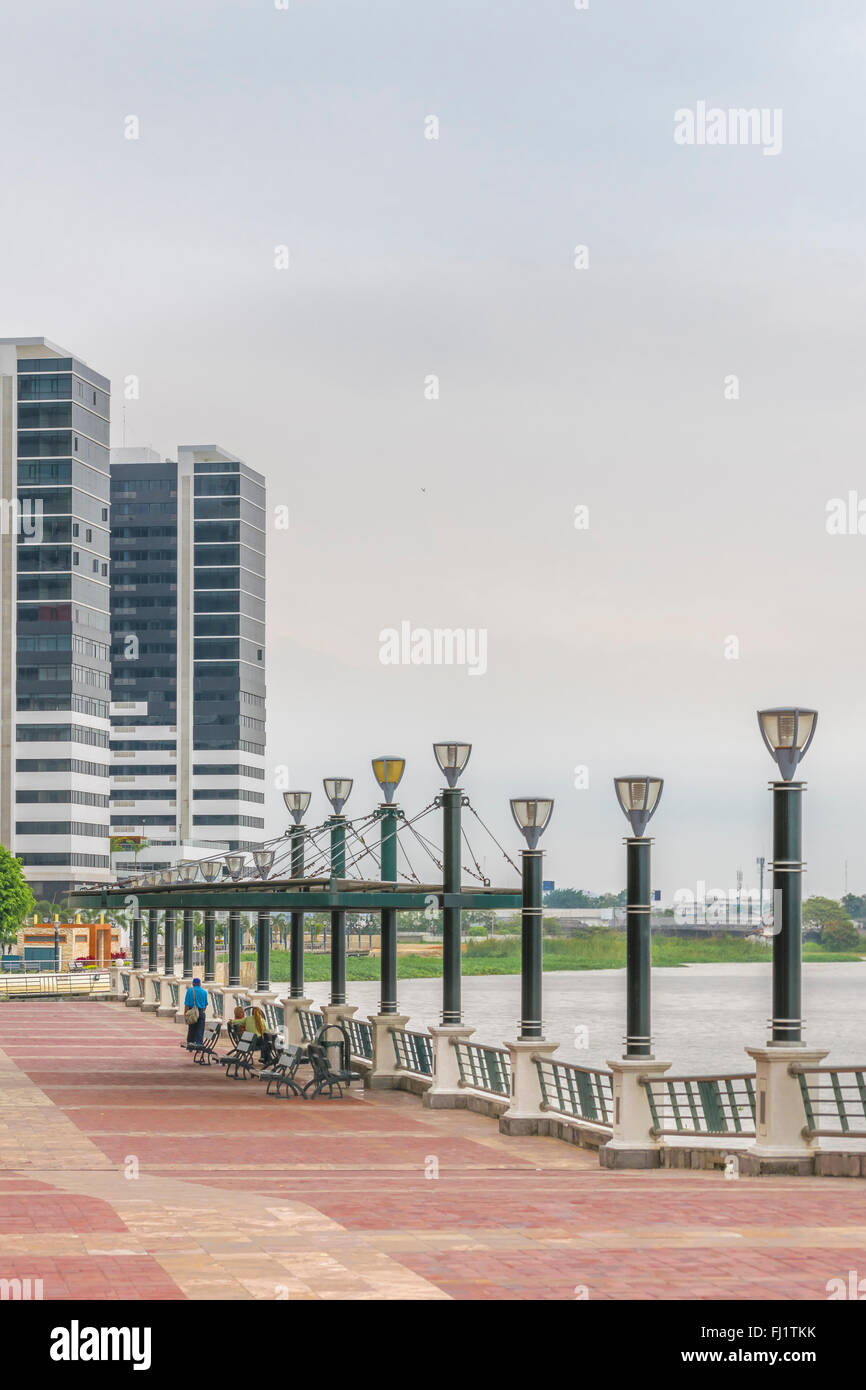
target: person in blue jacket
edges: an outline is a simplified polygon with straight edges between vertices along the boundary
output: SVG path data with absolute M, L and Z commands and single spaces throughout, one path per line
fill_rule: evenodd
M 203 1042 L 204 1034 L 206 1011 L 208 1000 L 206 991 L 202 988 L 200 978 L 196 977 L 186 992 L 184 1000 L 184 1008 L 188 1009 L 194 1006 L 198 1009 L 198 1017 L 196 1021 L 188 1025 L 187 1040 L 187 1046 L 194 1045 L 199 1045 Z

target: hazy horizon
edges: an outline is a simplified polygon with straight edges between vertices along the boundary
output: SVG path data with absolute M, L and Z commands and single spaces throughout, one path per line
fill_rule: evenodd
M 379 801 L 369 759 L 385 752 L 408 758 L 400 799 L 407 812 L 426 806 L 441 785 L 430 744 L 458 736 L 475 744 L 464 787 L 513 858 L 520 846 L 508 796 L 553 795 L 544 878 L 601 893 L 623 887 L 625 822 L 611 790 L 615 773 L 656 772 L 667 783 L 655 820 L 654 883 L 667 903 L 679 887 L 757 886 L 756 856 L 770 857 L 772 763 L 759 739 L 756 708 L 798 702 L 821 712 L 806 762 L 804 894 L 843 894 L 866 890 L 860 786 L 866 775 L 857 602 L 866 536 L 828 533 L 827 503 L 866 493 L 861 457 L 863 277 L 866 16 L 851 3 L 821 14 L 802 1 L 705 10 L 687 4 L 443 3 L 435 8 L 264 0 L 70 6 L 47 0 L 37 26 L 25 10 L 9 12 L 0 66 L 12 137 L 0 149 L 6 251 L 1 334 L 45 335 L 112 379 L 112 446 L 149 446 L 172 458 L 182 443 L 217 442 L 266 475 L 270 511 L 288 505 L 291 525 L 268 534 L 268 833 L 285 827 L 278 769 L 315 793 L 310 819 L 325 817 L 322 775 L 354 776 L 350 817 Z M 379 634 L 402 626 L 486 633 L 486 669 L 382 664 Z M 699 107 L 782 112 L 780 146 L 677 144 L 675 113 Z M 493 847 L 484 868 L 495 883 L 515 880 Z M 588 508 L 588 529 L 575 528 L 575 507 Z

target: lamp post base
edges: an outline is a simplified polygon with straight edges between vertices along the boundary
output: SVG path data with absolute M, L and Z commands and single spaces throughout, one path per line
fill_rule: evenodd
M 433 1040 L 433 1085 L 423 1094 L 422 1103 L 426 1108 L 461 1108 L 455 1103 L 459 1100 L 465 1105 L 465 1088 L 460 1086 L 460 1075 L 456 1051 L 453 1042 L 468 1040 L 476 1030 L 464 1025 L 442 1025 L 428 1029 Z
M 599 1159 L 601 1167 L 621 1169 L 642 1169 L 660 1166 L 662 1157 L 662 1144 L 658 1136 L 653 1134 L 653 1121 L 646 1089 L 640 1078 L 654 1079 L 662 1076 L 673 1064 L 650 1058 L 621 1058 L 607 1062 L 613 1074 L 613 1133 L 611 1139 L 599 1149 Z
M 559 1044 L 541 1039 L 530 1040 L 517 1040 L 506 1044 L 510 1055 L 511 1075 L 511 1100 L 508 1108 L 499 1118 L 499 1128 L 501 1133 L 512 1135 L 526 1135 L 538 1132 L 540 1121 L 547 1117 L 543 1108 L 544 1102 L 535 1057 L 549 1059 L 555 1054 Z
M 740 1163 L 740 1171 L 748 1175 L 779 1173 L 805 1173 L 813 1171 L 815 1154 L 818 1150 L 817 1140 L 806 1131 L 806 1115 L 798 1076 L 790 1071 L 791 1064 L 817 1066 L 827 1055 L 827 1050 L 801 1045 L 782 1044 L 746 1049 L 748 1055 L 754 1059 L 756 1067 L 756 1141 L 743 1153 Z
M 410 1017 L 398 1014 L 370 1015 L 369 1020 L 373 1033 L 372 1058 L 372 1067 L 364 1082 L 370 1089 L 397 1089 L 404 1074 L 398 1069 L 392 1034 L 392 1030 L 404 1030 Z

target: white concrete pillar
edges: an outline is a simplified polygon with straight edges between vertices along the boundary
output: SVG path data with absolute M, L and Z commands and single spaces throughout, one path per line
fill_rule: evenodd
M 287 1043 L 293 1045 L 301 1045 L 306 1041 L 298 1016 L 299 1011 L 310 1011 L 314 1001 L 308 998 L 293 998 L 285 997 L 281 1001 L 285 1023 L 285 1035 Z
M 806 1115 L 798 1076 L 788 1071 L 792 1063 L 816 1067 L 827 1055 L 827 1049 L 783 1044 L 778 1046 L 745 1049 L 756 1065 L 756 1141 L 745 1151 L 744 1158 L 758 1160 L 763 1171 L 772 1171 L 773 1161 L 810 1159 L 818 1149 L 817 1141 L 805 1134 Z
M 475 1032 L 475 1028 L 462 1025 L 440 1025 L 429 1029 L 433 1044 L 433 1083 L 423 1095 L 423 1104 L 430 1108 L 454 1108 L 456 1098 L 465 1096 L 465 1088 L 460 1085 L 460 1075 L 455 1042 L 468 1040 Z
M 160 1002 L 156 1010 L 157 1018 L 168 1018 L 174 1021 L 176 1017 L 177 1008 L 173 1002 L 169 985 L 179 983 L 175 977 L 162 975 L 160 979 Z
M 552 1058 L 560 1044 L 536 1039 L 532 1040 L 518 1040 L 504 1044 L 509 1050 L 511 1069 L 511 1101 L 508 1109 L 500 1118 L 500 1123 L 506 1122 L 505 1127 L 515 1121 L 535 1121 L 546 1113 L 542 1110 L 543 1094 L 534 1057 Z
M 146 975 L 144 970 L 130 970 L 130 989 L 129 994 L 126 1000 L 126 1006 L 133 1008 L 141 1008 L 144 1001 L 144 997 L 139 985 L 143 988 Z
M 143 971 L 141 976 L 144 988 L 144 993 L 141 1005 L 142 1012 L 146 1012 L 155 1013 L 158 1007 L 153 986 L 154 978 L 159 978 L 149 971 Z
M 397 1065 L 392 1030 L 404 1030 L 410 1017 L 397 1014 L 371 1015 L 369 1020 L 372 1030 L 373 1041 L 372 1046 L 373 1053 L 371 1070 L 367 1077 L 367 1084 L 372 1088 L 386 1088 L 393 1083 L 393 1078 L 406 1074 Z
M 175 1017 L 175 1022 L 186 1026 L 184 1015 L 185 1008 L 184 1003 L 187 989 L 192 986 L 192 977 L 179 980 L 178 999 L 178 1006 Z
M 338 1005 L 328 1005 L 323 1006 L 322 1011 L 326 1025 L 333 1023 L 339 1023 L 344 1020 L 352 1018 L 357 1011 L 359 1006 L 346 1004 Z
M 599 1149 L 600 1166 L 612 1168 L 645 1168 L 659 1166 L 662 1146 L 661 1140 L 652 1134 L 653 1121 L 646 1088 L 639 1079 L 643 1077 L 650 1079 L 662 1077 L 672 1064 L 649 1058 L 621 1058 L 607 1062 L 613 1074 L 613 1137 Z

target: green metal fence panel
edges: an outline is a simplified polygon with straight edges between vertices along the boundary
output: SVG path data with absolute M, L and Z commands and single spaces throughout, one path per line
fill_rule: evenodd
M 649 1078 L 644 1080 L 653 1122 L 653 1130 L 657 1135 L 668 1134 L 722 1136 L 733 1134 L 750 1136 L 755 1134 L 755 1090 L 753 1073 L 723 1076 L 688 1077 L 684 1076 Z
M 363 1020 L 345 1019 L 344 1021 L 350 1040 L 350 1050 L 352 1055 L 364 1059 L 371 1060 L 373 1055 L 373 1032 L 372 1025 Z
M 846 1066 L 826 1067 L 803 1067 L 795 1065 L 790 1069 L 798 1078 L 808 1133 L 813 1136 L 866 1138 L 866 1064 L 854 1064 Z
M 554 1059 L 537 1057 L 535 1061 L 543 1100 L 543 1109 L 610 1129 L 612 1129 L 612 1073 Z
M 395 1054 L 396 1068 L 424 1076 L 433 1076 L 433 1060 L 432 1039 L 428 1034 L 391 1028 L 391 1033 Z
M 464 1042 L 455 1044 L 461 1084 L 468 1088 L 485 1091 L 501 1096 L 510 1096 L 511 1091 L 510 1070 L 510 1057 L 505 1049 Z

